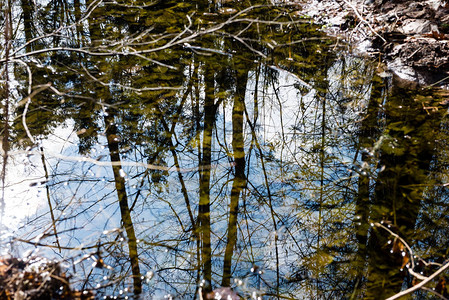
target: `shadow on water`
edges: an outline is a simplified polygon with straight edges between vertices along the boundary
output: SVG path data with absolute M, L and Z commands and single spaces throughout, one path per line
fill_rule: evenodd
M 11 279 L 20 276 L 20 270 L 37 270 L 49 278 L 51 294 L 38 294 L 44 278 L 34 285 L 34 298 L 78 299 L 85 290 L 89 297 L 147 298 L 214 299 L 221 296 L 268 299 L 384 299 L 418 283 L 408 269 L 413 261 L 413 271 L 429 275 L 437 269 L 426 263 L 443 263 L 447 253 L 447 117 L 447 92 L 433 88 L 415 87 L 391 76 L 380 77 L 376 62 L 353 56 L 297 13 L 299 6 L 240 2 L 124 1 L 112 2 L 75 0 L 9 4 L 10 16 L 22 15 L 19 19 L 4 17 L 5 31 L 17 29 L 1 37 L 11 41 L 1 54 L 2 80 L 2 259 L 0 263 L 0 299 L 8 299 L 15 288 L 25 290 L 26 284 L 13 287 Z M 443 296 L 448 291 L 441 287 L 442 277 L 436 277 L 428 286 Z M 40 257 L 58 261 L 58 272 L 52 270 Z M 420 289 L 415 296 L 425 300 L 433 291 Z

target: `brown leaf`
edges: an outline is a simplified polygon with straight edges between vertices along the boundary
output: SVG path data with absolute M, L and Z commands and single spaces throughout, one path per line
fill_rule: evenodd
M 444 40 L 448 39 L 448 36 L 446 34 L 437 32 L 438 31 L 431 31 L 433 32 L 429 34 L 425 34 L 422 36 L 433 38 L 437 40 Z
M 393 253 L 400 253 L 405 252 L 406 248 L 405 246 L 399 239 L 395 238 L 393 242 Z
M 408 264 L 410 260 L 409 255 L 404 255 L 406 256 L 403 256 L 401 268 L 402 269 Z

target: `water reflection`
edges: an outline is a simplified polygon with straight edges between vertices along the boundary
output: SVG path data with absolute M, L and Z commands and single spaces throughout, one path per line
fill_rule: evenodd
M 123 13 L 119 2 L 100 6 L 87 0 L 85 7 L 74 1 L 73 19 L 80 20 L 84 8 L 95 7 L 80 25 L 70 27 L 71 44 L 111 52 L 111 40 L 121 41 L 123 31 L 139 55 L 125 55 L 119 43 L 113 45 L 120 55 L 104 56 L 77 52 L 53 51 L 35 54 L 42 64 L 29 60 L 35 86 L 51 80 L 54 90 L 46 89 L 16 108 L 17 118 L 7 130 L 11 146 L 3 149 L 5 159 L 3 233 L 4 251 L 20 257 L 39 255 L 59 258 L 68 264 L 75 287 L 96 291 L 98 296 L 130 296 L 139 294 L 160 298 L 169 295 L 181 298 L 213 298 L 213 289 L 231 286 L 240 296 L 297 299 L 347 299 L 388 297 L 413 282 L 404 269 L 404 256 L 386 231 L 372 229 L 369 223 L 383 221 L 428 260 L 445 257 L 446 132 L 445 108 L 434 90 L 405 87 L 392 78 L 379 78 L 375 64 L 341 51 L 306 22 L 286 24 L 284 12 L 262 7 L 248 12 L 248 19 L 238 21 L 217 12 L 221 7 L 200 2 L 194 7 L 183 2 L 151 4 L 150 10 L 136 4 Z M 230 22 L 225 30 L 177 45 L 178 33 L 186 28 L 193 9 L 200 17 L 190 21 L 197 26 L 214 26 L 221 21 Z M 32 40 L 34 34 L 24 22 L 28 54 L 50 43 L 56 46 L 68 42 L 62 35 L 49 36 L 50 41 Z M 34 211 L 15 210 L 21 225 L 9 221 L 13 197 L 26 197 Z M 54 17 L 61 8 L 50 2 L 44 8 L 56 13 L 41 22 L 51 30 L 51 18 L 63 23 L 67 20 Z M 14 76 L 20 81 L 27 70 L 17 67 Z M 239 12 L 246 7 L 234 4 Z M 268 22 L 254 22 L 256 17 Z M 141 35 L 147 29 L 151 36 Z

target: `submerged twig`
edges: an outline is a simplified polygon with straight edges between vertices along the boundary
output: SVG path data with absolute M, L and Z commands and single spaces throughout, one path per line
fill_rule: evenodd
M 405 240 L 385 226 L 379 223 L 372 223 L 373 226 L 379 227 L 385 230 L 391 234 L 391 235 L 400 240 L 409 252 L 410 258 L 412 265 L 411 267 L 407 267 L 410 274 L 418 279 L 422 281 L 415 285 L 410 288 L 400 292 L 386 299 L 387 300 L 394 300 L 414 292 L 420 289 L 428 290 L 430 289 L 425 288 L 425 285 L 434 279 L 444 271 L 449 268 L 449 261 L 442 265 L 439 269 L 429 276 L 423 276 L 413 271 L 414 265 L 414 256 L 411 247 L 407 244 Z M 443 299 L 447 299 L 438 293 L 434 293 L 439 297 Z M 428 265 L 428 263 L 425 264 Z M 431 291 L 434 292 L 436 291 Z

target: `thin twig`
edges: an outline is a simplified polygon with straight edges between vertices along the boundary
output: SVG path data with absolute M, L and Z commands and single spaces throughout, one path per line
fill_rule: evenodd
M 443 265 L 436 271 L 428 277 L 421 276 L 413 271 L 414 265 L 414 258 L 413 253 L 409 245 L 399 236 L 383 225 L 379 223 L 374 223 L 371 225 L 382 228 L 387 231 L 393 236 L 398 239 L 402 242 L 409 252 L 410 258 L 411 263 L 412 261 L 412 267 L 407 270 L 414 276 L 423 281 L 419 283 L 408 289 L 398 293 L 386 299 L 387 300 L 394 300 L 418 290 L 421 289 L 429 290 L 423 286 L 425 285 L 435 278 L 444 271 L 449 268 L 449 262 L 447 262 Z M 445 299 L 447 298 L 442 298 Z
M 373 28 L 370 23 L 363 18 L 357 10 L 357 9 L 353 4 L 346 0 L 342 0 L 349 6 L 350 6 L 358 18 L 369 27 L 370 31 L 380 38 L 386 43 L 387 41 L 379 34 Z
M 441 294 L 432 289 L 425 287 L 420 288 L 423 290 L 425 290 L 433 294 L 441 299 L 446 300 L 447 300 L 449 299 L 445 297 Z
M 431 275 L 424 280 L 412 287 L 408 289 L 394 295 L 386 299 L 387 300 L 392 300 L 397 299 L 403 296 L 411 293 L 422 288 L 423 287 L 428 283 L 435 278 L 449 267 L 449 262 L 448 262 Z

